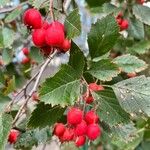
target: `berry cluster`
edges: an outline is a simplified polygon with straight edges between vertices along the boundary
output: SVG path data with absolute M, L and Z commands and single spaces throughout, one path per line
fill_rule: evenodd
M 128 20 L 124 19 L 123 20 L 123 16 L 122 12 L 121 12 L 117 15 L 116 20 L 120 28 L 120 32 L 121 31 L 128 29 L 129 25 Z
M 35 45 L 36 46 L 40 48 L 44 55 L 49 55 L 52 51 L 53 53 L 53 48 L 57 48 L 62 52 L 66 52 L 70 49 L 71 45 L 71 41 L 66 38 L 65 37 L 65 28 L 63 24 L 57 21 L 54 21 L 50 23 L 47 21 L 42 20 L 42 17 L 39 11 L 35 9 L 31 8 L 33 9 L 29 9 L 24 13 L 23 18 L 24 24 L 29 28 L 33 29 L 32 32 L 32 40 Z
M 91 104 L 94 100 L 93 96 L 92 96 L 91 92 L 92 92 L 96 91 L 94 92 L 99 91 L 105 90 L 103 89 L 105 88 L 101 85 L 99 85 L 95 83 L 90 83 L 88 86 L 88 90 L 87 91 L 83 96 L 83 98 L 87 104 Z
M 74 108 L 70 108 L 67 114 L 67 123 L 66 127 L 63 123 L 57 123 L 54 128 L 54 135 L 55 135 L 59 138 L 62 143 L 65 142 L 74 141 L 76 146 L 79 147 L 84 145 L 86 141 L 87 138 L 92 141 L 98 138 L 101 134 L 101 130 L 99 125 L 98 124 L 99 118 L 96 113 L 92 110 L 88 111 L 84 116 L 84 112 L 78 108 L 72 107 Z
M 14 144 L 17 140 L 17 139 L 20 134 L 21 133 L 17 130 L 12 129 L 9 134 L 8 140 L 10 144 Z

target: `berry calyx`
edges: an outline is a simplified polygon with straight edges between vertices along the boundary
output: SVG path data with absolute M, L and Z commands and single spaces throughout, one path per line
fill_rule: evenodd
M 54 135 L 58 136 L 59 137 L 63 135 L 65 131 L 65 127 L 64 124 L 60 123 L 57 123 L 55 126 L 54 131 Z
M 29 55 L 29 51 L 30 52 L 28 48 L 24 47 L 22 50 L 22 51 L 24 54 L 25 55 Z
M 128 21 L 129 20 L 124 20 L 126 19 L 122 20 L 122 23 L 120 25 L 120 31 L 128 29 L 129 24 Z
M 45 40 L 46 38 L 46 44 L 50 46 L 57 47 L 61 47 L 62 43 L 63 44 L 65 37 L 64 32 L 59 26 L 59 28 L 54 26 L 50 26 L 46 31 Z
M 97 124 L 92 124 L 88 126 L 87 129 L 87 136 L 90 140 L 94 140 L 99 136 L 101 135 L 101 131 L 99 125 Z
M 91 124 L 96 123 L 99 121 L 99 118 L 97 114 L 92 110 L 88 111 L 85 115 L 85 120 L 87 124 Z
M 26 10 L 23 16 L 23 21 L 25 25 L 34 29 L 38 29 L 41 28 L 42 24 L 42 17 L 39 11 L 33 8 L 30 9 L 27 10 L 27 12 Z
M 84 145 L 86 141 L 86 137 L 84 136 L 80 136 L 76 138 L 75 143 L 76 146 L 79 147 Z
M 41 47 L 45 46 L 46 43 L 45 40 L 46 31 L 43 29 L 35 29 L 32 34 L 32 38 L 33 42 L 37 47 Z
M 75 131 L 75 135 L 77 136 L 81 136 L 86 134 L 87 128 L 87 124 L 83 119 L 82 122 L 76 126 Z
M 26 57 L 24 58 L 23 59 L 21 63 L 23 64 L 26 64 L 30 62 L 30 58 Z
M 10 132 L 8 139 L 8 141 L 11 145 L 12 144 L 16 143 L 18 137 L 20 133 L 18 130 L 16 130 L 12 129 Z
M 89 89 L 92 91 L 100 91 L 104 90 L 104 87 L 101 85 L 99 85 L 95 83 L 90 83 L 89 85 Z
M 73 125 L 75 125 L 80 124 L 83 118 L 83 113 L 80 109 L 76 108 L 71 108 L 68 112 L 67 116 L 67 120 L 68 124 Z
M 67 39 L 65 39 L 61 47 L 61 48 L 63 52 L 67 52 L 71 47 L 71 41 Z

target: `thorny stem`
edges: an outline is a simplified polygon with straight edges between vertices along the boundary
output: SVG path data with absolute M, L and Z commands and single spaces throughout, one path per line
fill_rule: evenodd
M 24 103 L 20 108 L 16 116 L 15 117 L 14 121 L 13 122 L 13 127 L 18 120 L 22 112 L 26 106 L 28 102 L 32 96 L 33 93 L 36 92 L 40 79 L 44 71 L 47 66 L 57 53 L 57 50 L 55 50 L 53 54 L 49 57 L 47 59 L 43 65 L 42 66 L 39 72 L 35 83 L 32 90 L 31 91 L 27 96 L 27 98 L 26 98 Z
M 55 20 L 53 10 L 53 0 L 50 0 L 50 15 L 53 21 Z

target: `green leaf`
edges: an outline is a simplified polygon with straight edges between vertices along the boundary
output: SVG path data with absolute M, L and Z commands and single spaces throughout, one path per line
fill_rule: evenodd
M 145 34 L 144 31 L 144 27 L 143 23 L 135 18 L 130 18 L 129 23 L 129 27 L 128 32 L 130 36 L 135 38 L 136 39 L 141 39 L 139 40 L 144 39 Z
M 76 9 L 72 11 L 66 18 L 65 22 L 65 26 L 67 34 L 67 38 L 69 38 L 70 39 L 80 35 L 81 31 L 81 24 L 80 17 L 78 9 Z
M 10 47 L 14 41 L 15 37 L 14 31 L 10 29 L 5 27 L 5 28 L 2 29 L 3 40 L 3 44 L 5 48 Z
M 82 75 L 83 73 L 85 62 L 85 58 L 83 53 L 77 45 L 76 45 L 73 41 L 71 45 L 70 55 L 69 64 L 72 68 L 78 72 L 78 74 Z
M 27 149 L 31 148 L 31 150 L 33 146 L 37 146 L 38 144 L 42 144 L 46 143 L 46 141 L 50 139 L 50 135 L 52 134 L 49 134 L 50 130 L 49 127 L 47 127 L 40 130 L 38 129 L 31 130 L 28 130 L 24 133 L 21 134 L 18 139 L 14 146 L 17 149 Z
M 8 103 L 11 99 L 7 96 L 4 96 L 1 92 L 0 95 L 0 113 L 3 112 L 3 111 Z
M 38 9 L 41 7 L 44 2 L 49 1 L 47 0 L 34 0 L 33 2 L 33 6 Z
M 54 75 L 53 77 L 49 78 L 43 83 L 41 87 L 42 87 L 40 91 L 40 97 L 41 101 L 46 102 L 44 103 L 52 104 L 52 106 L 61 104 L 59 105 L 63 106 L 61 107 L 68 105 L 73 105 L 75 101 L 80 94 L 80 81 L 79 79 L 80 77 L 73 68 L 67 65 L 62 65 L 62 66 L 59 72 Z
M 138 58 L 135 56 L 128 54 L 120 56 L 119 56 L 114 59 L 113 62 L 117 64 L 121 69 L 123 71 L 128 73 L 135 72 L 139 72 L 146 69 L 147 68 L 147 64 L 142 60 Z
M 5 65 L 6 63 L 6 65 L 9 64 L 12 60 L 13 56 L 13 52 L 12 49 L 5 48 L 4 50 L 3 48 L 2 57 Z
M 112 138 L 114 141 L 118 141 L 116 140 L 127 142 L 132 141 L 135 137 L 139 136 L 137 134 L 137 130 L 134 126 L 133 123 L 128 123 L 130 124 L 126 124 L 124 125 L 120 124 L 111 128 L 112 136 L 113 134 Z
M 133 13 L 137 19 L 138 19 L 142 22 L 148 25 L 150 25 L 150 17 L 149 16 L 150 12 L 150 8 L 142 5 L 134 5 L 133 8 Z
M 2 29 L 0 29 L 0 48 L 4 47 L 3 46 L 3 38 Z
M 127 51 L 130 53 L 132 53 L 143 54 L 148 52 L 150 48 L 150 41 L 143 41 L 139 42 L 135 44 L 131 47 L 129 47 Z
M 50 126 L 57 122 L 63 114 L 65 110 L 66 109 L 59 107 L 61 106 L 55 106 L 53 107 L 49 104 L 40 103 L 36 106 L 38 107 L 32 112 L 28 125 L 30 127 L 37 128 L 37 127 L 41 128 L 43 127 Z
M 125 123 L 129 122 L 129 115 L 121 108 L 115 95 L 113 91 L 111 90 L 105 90 L 103 91 L 102 91 L 95 93 L 94 94 L 95 99 L 98 101 L 100 106 L 99 105 L 98 110 L 97 112 L 102 121 L 106 122 L 109 126 L 113 126 L 118 124 L 121 123 Z
M 8 137 L 10 129 L 11 129 L 11 125 L 12 119 L 11 115 L 7 114 L 0 114 L 0 150 L 5 150 L 5 146 L 7 142 Z
M 9 14 L 5 19 L 6 24 L 7 23 L 11 22 L 21 15 L 22 11 L 22 7 L 18 7 L 10 13 Z
M 111 81 L 113 77 L 116 77 L 120 72 L 118 66 L 110 61 L 111 60 L 105 59 L 99 61 L 98 62 L 92 63 L 91 67 L 88 71 L 89 73 L 100 80 L 105 81 Z
M 31 47 L 30 53 L 30 57 L 35 61 L 39 63 L 41 63 L 43 60 L 43 58 L 38 48 L 34 47 Z
M 118 35 L 119 30 L 118 26 L 116 22 L 115 18 L 109 15 L 102 19 L 97 21 L 96 23 L 92 25 L 90 33 L 89 32 L 88 37 L 89 51 L 92 58 L 98 57 L 103 55 L 109 51 L 114 45 L 115 44 L 119 34 Z
M 97 7 L 103 5 L 105 3 L 111 1 L 109 0 L 86 0 L 87 4 L 91 7 Z
M 149 100 L 150 94 L 150 78 L 146 78 L 145 76 L 140 76 L 138 77 L 137 77 L 125 80 L 118 83 L 114 85 L 113 84 L 113 89 L 118 99 L 121 106 L 126 112 L 136 114 L 140 114 L 142 113 L 147 115 L 150 116 L 150 98 Z

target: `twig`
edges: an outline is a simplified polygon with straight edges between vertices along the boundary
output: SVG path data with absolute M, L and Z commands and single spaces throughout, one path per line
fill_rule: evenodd
M 0 10 L 0 14 L 3 13 L 5 13 L 10 12 L 14 10 L 18 7 L 21 6 L 21 8 L 24 4 L 25 5 L 30 3 L 27 1 L 25 2 L 23 2 L 17 6 L 16 6 L 9 8 L 5 8 Z
M 53 10 L 53 0 L 50 0 L 50 17 L 51 15 L 53 22 L 55 20 Z
M 15 118 L 13 122 L 13 125 L 15 125 L 15 124 L 18 120 L 21 114 L 28 102 L 32 96 L 33 93 L 36 92 L 40 79 L 45 69 L 50 62 L 57 53 L 57 49 L 55 52 L 54 50 L 54 53 L 48 58 L 47 59 L 41 68 L 36 80 L 36 81 L 33 88 L 29 94 L 28 94 L 26 99 L 25 100 L 24 104 L 22 105 L 18 111 L 17 116 L 16 114 Z

